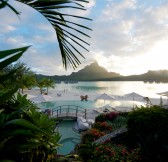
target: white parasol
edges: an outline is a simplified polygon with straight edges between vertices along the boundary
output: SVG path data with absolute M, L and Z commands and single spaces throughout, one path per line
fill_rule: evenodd
M 134 107 L 134 101 L 142 101 L 144 97 L 141 95 L 137 93 L 133 92 L 127 94 L 126 95 L 125 93 L 124 98 L 128 99 L 133 100 L 133 109 Z
M 165 96 L 167 97 L 167 102 L 168 104 L 168 91 L 163 92 L 157 93 L 158 95 Z
M 35 97 L 30 99 L 32 101 L 36 103 L 46 102 L 55 100 L 53 98 L 53 97 L 47 95 L 41 94 L 39 94 L 39 95 Z
M 115 98 L 110 96 L 111 95 L 109 95 L 105 93 L 102 94 L 95 99 L 96 100 L 104 100 L 105 103 L 105 100 L 115 100 Z

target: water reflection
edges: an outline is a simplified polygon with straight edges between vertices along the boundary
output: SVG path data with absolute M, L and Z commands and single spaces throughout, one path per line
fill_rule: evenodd
M 55 108 L 59 106 L 68 105 L 72 105 L 79 106 L 86 109 L 96 108 L 105 107 L 103 106 L 108 105 L 115 108 L 121 107 L 124 108 L 124 107 L 127 108 L 135 108 L 136 106 L 140 107 L 141 106 L 145 106 L 145 103 L 136 101 L 119 100 L 115 100 L 105 101 L 104 103 L 104 100 L 90 101 L 84 102 L 77 100 L 66 100 L 62 101 L 58 101 L 46 102 L 39 104 L 38 103 L 38 107 L 42 109 L 46 109 L 50 108 L 51 109 Z

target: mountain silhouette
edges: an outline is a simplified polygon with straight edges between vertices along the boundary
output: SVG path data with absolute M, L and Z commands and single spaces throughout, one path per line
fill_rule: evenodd
M 38 74 L 36 75 L 38 79 L 39 78 L 47 78 L 52 79 L 56 81 L 95 81 L 135 81 L 154 82 L 168 82 L 168 70 L 158 70 L 154 71 L 150 70 L 146 73 L 138 75 L 135 75 L 123 76 L 118 73 L 112 72 L 108 72 L 104 67 L 98 66 L 100 65 L 96 62 L 93 63 L 85 67 L 77 72 L 73 72 L 69 75 L 58 76 L 58 75 L 53 76 L 49 76 Z
M 105 78 L 107 79 L 116 77 L 120 77 L 121 75 L 117 73 L 113 72 L 109 72 L 103 67 L 99 66 L 97 62 L 95 62 L 91 64 L 82 69 L 77 72 L 70 73 L 72 74 L 69 77 L 70 80 L 75 80 L 86 81 L 99 80 Z

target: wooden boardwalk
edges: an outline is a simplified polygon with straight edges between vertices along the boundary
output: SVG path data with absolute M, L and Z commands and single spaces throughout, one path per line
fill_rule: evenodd
M 83 108 L 79 106 L 71 105 L 61 105 L 63 106 L 59 106 L 57 107 L 52 109 L 51 112 L 51 117 L 56 118 L 72 118 L 77 119 L 77 117 L 84 117 L 86 120 L 87 113 L 86 109 Z
M 126 128 L 121 128 L 115 131 L 105 135 L 94 141 L 93 143 L 99 144 L 103 143 L 108 140 L 117 136 L 128 131 L 128 129 Z

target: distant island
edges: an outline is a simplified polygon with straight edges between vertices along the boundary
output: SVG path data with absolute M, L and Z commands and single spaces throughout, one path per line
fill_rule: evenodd
M 146 73 L 138 75 L 135 75 L 123 76 L 118 73 L 113 72 L 109 72 L 103 67 L 99 66 L 97 62 L 95 62 L 91 64 L 82 69 L 77 72 L 73 72 L 69 75 L 65 75 L 59 76 L 58 75 L 50 76 L 38 74 L 36 74 L 37 78 L 47 78 L 52 79 L 56 81 L 136 81 L 153 82 L 168 82 L 168 70 L 162 70 L 154 71 L 150 70 Z

